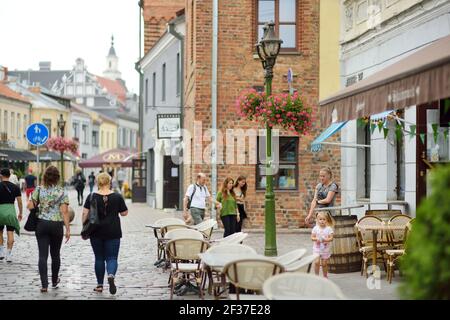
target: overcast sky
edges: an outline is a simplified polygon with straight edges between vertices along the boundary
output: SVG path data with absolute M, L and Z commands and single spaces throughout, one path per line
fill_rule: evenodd
M 51 61 L 53 70 L 71 69 L 78 57 L 83 58 L 90 72 L 99 75 L 106 69 L 106 59 L 111 43 L 111 35 L 114 34 L 116 54 L 119 58 L 119 68 L 129 90 L 138 93 L 139 87 L 139 77 L 134 68 L 134 63 L 138 60 L 139 52 L 139 15 L 138 0 L 0 0 L 0 65 L 7 67 L 11 70 L 25 70 L 29 69 L 38 70 L 40 61 Z

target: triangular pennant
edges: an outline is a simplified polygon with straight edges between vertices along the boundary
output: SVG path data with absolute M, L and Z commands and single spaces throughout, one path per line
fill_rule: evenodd
M 416 134 L 416 125 L 412 125 L 408 126 L 410 127 L 410 136 L 412 136 Z
M 376 127 L 376 124 L 372 122 L 370 126 L 371 132 L 372 135 Z
M 364 120 L 362 119 L 364 118 L 358 118 L 357 121 L 357 127 L 365 127 L 366 124 Z
M 432 124 L 433 134 L 434 141 L 435 145 L 437 143 L 438 133 L 438 124 Z
M 384 138 L 385 140 L 388 134 L 389 130 L 388 128 L 383 128 L 384 136 Z
M 425 144 L 425 138 L 426 134 L 424 133 L 420 133 L 419 135 L 420 139 L 422 142 L 422 144 Z
M 381 121 L 379 121 L 377 125 L 380 133 L 381 133 L 381 131 L 383 127 L 383 122 Z
M 400 142 L 402 138 L 402 131 L 401 126 L 398 126 L 395 131 L 396 137 L 398 142 Z

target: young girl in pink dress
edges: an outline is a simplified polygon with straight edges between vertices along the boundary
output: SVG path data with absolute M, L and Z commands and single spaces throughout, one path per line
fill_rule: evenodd
M 315 274 L 319 276 L 320 269 L 320 265 L 322 265 L 323 276 L 327 279 L 328 267 L 328 260 L 331 256 L 331 243 L 333 239 L 333 221 L 331 217 L 328 213 L 324 212 L 318 212 L 316 219 L 316 226 L 313 228 L 311 238 L 313 242 L 313 253 L 319 254 L 319 258 L 315 262 Z

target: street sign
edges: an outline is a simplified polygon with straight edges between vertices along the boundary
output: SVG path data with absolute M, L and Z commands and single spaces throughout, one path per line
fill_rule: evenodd
M 40 123 L 33 123 L 28 126 L 28 127 L 26 131 L 26 135 L 27 141 L 31 144 L 35 146 L 39 146 L 44 145 L 47 141 L 49 137 L 49 131 L 47 127 L 44 124 Z

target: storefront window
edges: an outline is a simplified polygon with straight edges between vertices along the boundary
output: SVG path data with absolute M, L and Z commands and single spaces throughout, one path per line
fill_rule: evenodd
M 274 162 L 278 164 L 278 170 L 275 170 L 273 177 L 273 182 L 274 190 L 298 190 L 298 137 L 279 137 L 278 150 L 278 154 L 273 151 Z M 266 167 L 264 163 L 265 157 L 265 152 L 259 152 L 260 148 L 265 148 L 265 137 L 259 137 L 258 150 L 258 164 L 256 175 L 256 181 L 257 183 L 256 188 L 260 190 L 266 188 L 266 176 L 265 178 Z M 277 167 L 274 164 L 274 169 Z M 272 147 L 275 147 L 274 143 Z
M 448 162 L 450 159 L 450 138 L 445 136 L 445 131 L 449 130 L 449 126 L 448 122 L 442 121 L 447 115 L 445 112 L 445 104 L 444 99 L 441 104 L 439 109 L 427 109 L 427 158 L 432 162 Z M 437 135 L 435 140 L 435 127 L 436 128 Z M 447 110 L 447 113 L 450 113 L 450 110 Z

